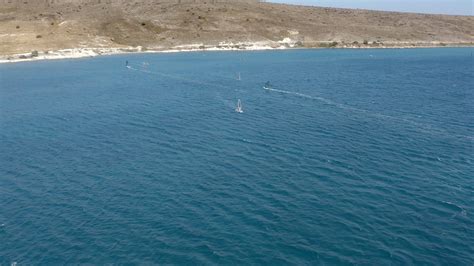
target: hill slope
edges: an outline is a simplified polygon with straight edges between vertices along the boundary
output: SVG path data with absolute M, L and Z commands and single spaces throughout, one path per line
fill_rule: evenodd
M 37 2 L 21 4 L 4 4 L 0 6 L 0 55 L 7 55 L 28 52 L 84 47 L 121 47 L 140 46 L 150 49 L 169 49 L 180 45 L 217 46 L 221 43 L 258 42 L 271 46 L 287 45 L 294 46 L 317 47 L 401 46 L 473 44 L 474 16 L 464 16 L 431 15 L 297 6 L 263 3 L 251 0 L 235 1 L 198 0 L 184 1 L 179 5 L 177 1 L 142 0 L 111 2 L 111 0 L 78 0 L 54 5 Z

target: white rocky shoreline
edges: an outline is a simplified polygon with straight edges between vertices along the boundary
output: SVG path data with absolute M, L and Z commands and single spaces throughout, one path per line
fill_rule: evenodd
M 375 45 L 348 44 L 332 46 L 333 42 L 319 42 L 317 46 L 304 46 L 299 43 L 287 38 L 278 42 L 241 42 L 237 43 L 227 42 L 222 42 L 217 45 L 194 44 L 174 46 L 170 48 L 162 47 L 149 47 L 145 49 L 141 46 L 135 47 L 119 47 L 113 48 L 95 47 L 87 47 L 66 49 L 62 49 L 54 51 L 35 51 L 28 53 L 17 54 L 0 56 L 0 63 L 9 63 L 33 61 L 46 60 L 54 60 L 93 57 L 104 55 L 110 55 L 134 53 L 169 53 L 186 52 L 209 51 L 247 51 L 270 50 L 297 49 L 322 49 L 326 48 L 337 49 L 396 49 L 419 48 L 461 47 L 472 47 L 472 44 L 458 44 L 426 43 L 395 43 L 387 45 Z

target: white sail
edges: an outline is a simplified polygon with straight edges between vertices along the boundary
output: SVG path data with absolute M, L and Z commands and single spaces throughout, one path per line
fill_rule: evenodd
M 239 99 L 237 103 L 237 107 L 236 107 L 235 111 L 239 113 L 243 113 L 243 110 L 241 100 Z

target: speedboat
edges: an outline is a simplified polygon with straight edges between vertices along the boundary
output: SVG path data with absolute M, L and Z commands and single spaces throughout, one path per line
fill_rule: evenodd
M 268 80 L 263 87 L 263 89 L 270 90 L 272 89 L 272 86 L 270 82 Z

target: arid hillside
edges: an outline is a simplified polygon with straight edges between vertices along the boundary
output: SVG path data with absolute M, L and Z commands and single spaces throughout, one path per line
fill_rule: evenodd
M 25 1 L 3 0 L 0 9 L 0 55 L 6 55 L 30 52 L 34 50 L 41 51 L 86 47 L 111 47 L 120 48 L 141 46 L 145 49 L 165 49 L 185 45 L 196 45 L 200 47 L 208 45 L 218 46 L 225 42 L 235 44 L 239 43 L 262 42 L 272 46 L 285 45 L 300 47 L 369 47 L 473 45 L 474 16 L 464 16 L 431 15 L 310 7 L 263 3 L 251 0 L 232 1 L 218 0 L 81 0 L 75 1 L 31 0 Z

